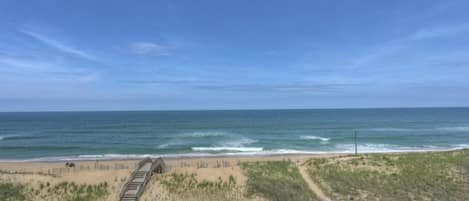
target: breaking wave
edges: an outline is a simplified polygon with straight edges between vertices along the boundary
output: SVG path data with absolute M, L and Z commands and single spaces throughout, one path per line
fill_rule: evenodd
M 258 152 L 263 151 L 263 148 L 261 147 L 192 147 L 192 150 L 195 151 L 230 151 L 247 152 Z
M 329 138 L 317 136 L 300 136 L 300 139 L 313 140 L 319 140 L 325 142 L 325 141 L 329 141 L 331 139 Z
M 469 126 L 457 126 L 453 127 L 446 127 L 426 128 L 395 128 L 391 127 L 387 128 L 373 128 L 365 129 L 365 130 L 381 132 L 410 132 L 429 131 L 438 131 L 457 132 L 469 132 Z
M 213 137 L 224 136 L 227 134 L 223 132 L 194 132 L 192 133 L 184 134 L 181 136 L 190 137 L 197 137 L 195 138 L 202 137 Z

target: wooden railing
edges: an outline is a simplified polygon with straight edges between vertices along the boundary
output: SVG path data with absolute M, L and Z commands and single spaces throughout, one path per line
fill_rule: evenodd
M 150 179 L 154 171 L 159 167 L 161 168 L 161 172 L 158 173 L 162 173 L 166 171 L 166 167 L 164 162 L 162 158 L 158 158 L 154 161 L 150 158 L 146 158 L 139 162 L 135 170 L 132 172 L 127 181 L 123 186 L 121 190 L 120 197 L 121 201 L 123 197 L 124 197 L 128 187 L 132 182 L 135 178 L 135 175 L 141 167 L 142 168 L 146 163 L 150 163 L 152 164 L 149 170 L 150 171 L 145 172 L 144 179 L 142 185 L 140 185 L 136 194 L 137 198 L 139 197 L 142 192 L 143 192 L 144 188 Z
M 149 162 L 152 162 L 151 157 L 150 159 L 149 157 L 142 160 L 138 163 L 136 168 L 131 174 L 126 182 L 123 186 L 121 190 L 120 197 L 121 200 L 124 196 L 126 192 L 128 185 L 135 179 L 135 175 L 142 166 Z M 151 174 L 152 171 L 150 169 L 145 175 L 144 185 L 145 184 L 146 184 L 145 182 L 148 182 L 149 174 L 148 176 L 149 172 Z M 138 196 L 140 192 L 141 194 L 141 189 L 143 189 L 144 188 L 139 188 L 139 192 L 137 194 Z

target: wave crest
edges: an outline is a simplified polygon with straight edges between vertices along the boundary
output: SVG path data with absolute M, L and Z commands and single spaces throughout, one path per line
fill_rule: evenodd
M 438 128 L 438 130 L 447 131 L 455 131 L 462 132 L 469 131 L 469 126 L 458 126 L 456 127 L 444 127 Z
M 319 140 L 325 142 L 330 140 L 330 138 L 323 137 L 317 136 L 300 136 L 300 139 L 311 140 Z
M 263 151 L 263 148 L 261 147 L 192 147 L 192 150 L 195 151 L 230 151 L 247 152 L 258 152 Z
M 391 127 L 387 128 L 374 128 L 364 129 L 366 130 L 380 132 L 410 132 L 429 131 L 438 131 L 457 132 L 465 132 L 469 131 L 469 126 L 455 126 L 453 127 L 446 127 L 426 128 L 395 128 Z
M 197 132 L 184 133 L 171 136 L 169 137 L 174 138 L 196 138 L 213 137 L 219 137 L 228 135 L 228 134 L 224 132 L 212 131 L 201 132 L 197 131 Z

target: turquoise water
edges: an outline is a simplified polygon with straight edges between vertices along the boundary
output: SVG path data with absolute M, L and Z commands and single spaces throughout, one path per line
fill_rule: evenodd
M 283 110 L 243 110 L 221 111 L 151 111 L 119 112 L 48 112 L 26 113 L 0 113 L 0 160 L 46 160 L 112 158 L 135 158 L 149 155 L 156 156 L 162 155 L 167 156 L 236 155 L 250 155 L 300 153 L 353 153 L 353 130 L 358 131 L 359 152 L 384 152 L 458 149 L 469 147 L 469 108 L 421 108 L 419 109 L 339 109 Z

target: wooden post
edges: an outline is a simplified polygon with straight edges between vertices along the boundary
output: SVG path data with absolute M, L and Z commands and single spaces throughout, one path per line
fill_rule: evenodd
M 354 131 L 354 138 L 355 150 L 355 154 L 356 156 L 358 152 L 357 149 L 357 131 Z

